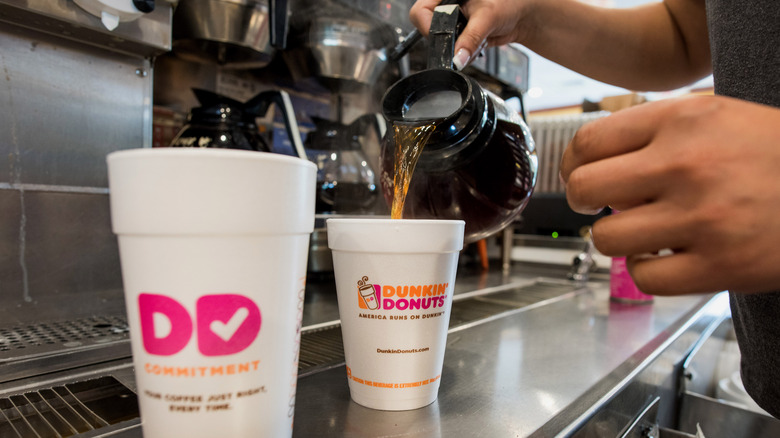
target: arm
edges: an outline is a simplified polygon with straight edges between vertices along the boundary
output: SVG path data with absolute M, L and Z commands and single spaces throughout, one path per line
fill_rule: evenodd
M 496 45 L 517 42 L 545 57 L 575 71 L 601 81 L 626 88 L 638 90 L 659 90 L 677 88 L 710 74 L 711 68 L 704 0 L 666 0 L 629 9 L 610 9 L 591 6 L 575 0 L 470 0 L 462 7 L 469 22 L 456 44 L 456 58 L 467 53 L 469 58 L 479 51 L 483 44 Z M 433 10 L 440 0 L 418 0 L 410 11 L 410 19 L 423 33 L 427 34 Z

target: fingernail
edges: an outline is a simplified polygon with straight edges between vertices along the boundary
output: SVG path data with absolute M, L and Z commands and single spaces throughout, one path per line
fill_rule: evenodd
M 453 62 L 457 70 L 461 70 L 465 67 L 469 60 L 471 56 L 470 52 L 465 49 L 459 49 L 454 57 Z

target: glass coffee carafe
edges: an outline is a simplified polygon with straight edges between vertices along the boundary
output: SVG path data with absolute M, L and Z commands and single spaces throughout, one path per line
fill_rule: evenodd
M 465 236 L 468 243 L 489 236 L 516 220 L 530 199 L 536 181 L 538 161 L 530 131 L 520 115 L 508 107 L 503 100 L 486 90 L 474 79 L 452 69 L 454 42 L 464 20 L 457 5 L 436 7 L 430 32 L 428 68 L 398 81 L 385 94 L 382 101 L 382 113 L 391 124 L 382 146 L 381 182 L 385 198 L 391 203 L 396 195 L 394 177 L 400 170 L 396 167 L 404 158 L 404 153 L 398 153 L 399 148 L 408 148 L 423 138 L 415 133 L 423 130 L 428 136 L 412 174 L 402 212 L 402 218 L 462 219 L 466 221 Z
M 293 146 L 293 154 L 301 158 L 307 159 L 298 126 L 289 96 L 285 91 L 277 90 L 263 91 L 248 101 L 243 103 L 225 96 L 202 89 L 192 89 L 202 106 L 191 109 L 186 123 L 172 141 L 170 147 L 224 148 L 228 149 L 251 150 L 262 152 L 275 152 L 270 143 L 259 132 L 256 119 L 266 115 L 271 105 L 276 104 L 281 112 L 289 139 Z
M 351 214 L 369 213 L 377 200 L 379 191 L 375 173 L 362 147 L 361 139 L 371 127 L 376 130 L 377 138 L 381 138 L 384 133 L 384 121 L 377 120 L 378 114 L 367 114 L 358 118 L 349 125 L 312 116 L 316 129 L 308 135 L 304 145 L 310 160 L 318 166 L 316 205 L 316 213 Z

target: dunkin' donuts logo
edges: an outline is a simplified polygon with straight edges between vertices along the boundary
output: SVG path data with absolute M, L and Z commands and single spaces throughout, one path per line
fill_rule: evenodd
M 141 293 L 138 300 L 143 347 L 150 355 L 171 356 L 181 351 L 188 345 L 195 333 L 198 350 L 205 356 L 223 356 L 230 355 L 243 351 L 257 338 L 261 327 L 261 311 L 254 302 L 245 296 L 234 294 L 226 294 L 204 295 L 197 300 L 195 315 L 191 315 L 183 305 L 171 297 L 159 294 Z
M 367 276 L 363 276 L 357 283 L 358 305 L 359 309 L 376 310 L 423 310 L 443 307 L 446 301 L 448 288 L 448 283 L 424 285 L 391 285 L 371 284 Z

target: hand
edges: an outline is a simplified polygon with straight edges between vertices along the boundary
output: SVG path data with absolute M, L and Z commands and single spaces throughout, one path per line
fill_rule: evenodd
M 467 65 L 487 46 L 497 46 L 520 41 L 528 30 L 521 26 L 521 20 L 525 15 L 526 6 L 531 2 L 514 0 L 468 0 L 462 7 L 464 14 L 468 19 L 467 25 L 456 42 L 454 62 L 457 68 L 461 69 Z M 434 9 L 442 0 L 417 0 L 410 10 L 410 20 L 423 35 L 428 35 Z
M 667 295 L 728 290 L 739 292 L 760 292 L 780 289 L 780 180 L 780 109 L 723 97 L 701 96 L 655 102 L 626 109 L 582 127 L 566 149 L 561 165 L 561 175 L 565 182 L 570 207 L 581 213 L 593 213 L 608 205 L 623 212 L 598 220 L 593 227 L 594 244 L 606 256 L 627 256 L 629 271 L 640 289 L 651 294 Z M 672 249 L 672 255 L 657 255 L 662 249 Z

